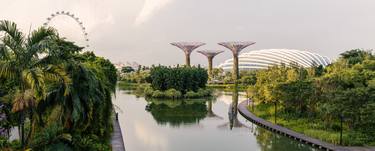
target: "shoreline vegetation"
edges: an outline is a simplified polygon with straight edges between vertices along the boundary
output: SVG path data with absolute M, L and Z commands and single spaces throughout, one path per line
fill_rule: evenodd
M 204 98 L 212 96 L 212 90 L 206 88 L 206 85 L 208 78 L 207 70 L 204 69 L 199 66 L 195 67 L 182 66 L 181 68 L 178 64 L 176 67 L 158 66 L 154 66 L 149 69 L 149 71 L 141 70 L 135 72 L 134 70 L 127 70 L 132 72 L 130 72 L 124 76 L 122 80 L 119 85 L 121 87 L 128 87 L 134 89 L 138 95 L 147 97 L 151 98 L 176 99 L 187 99 Z M 138 84 L 134 84 L 135 81 Z
M 250 106 L 248 110 L 261 118 L 314 138 L 331 143 L 346 146 L 375 146 L 375 56 L 368 51 L 356 49 L 343 53 L 337 61 L 325 67 L 319 66 L 308 68 L 304 68 L 297 65 L 282 66 L 274 66 L 265 70 L 261 70 L 256 73 L 256 84 L 248 86 L 247 93 L 247 97 L 254 101 L 255 106 Z M 342 139 L 339 138 L 342 131 Z
M 111 150 L 110 140 L 113 129 L 113 117 L 112 94 L 115 93 L 117 81 L 117 71 L 115 67 L 109 60 L 97 56 L 92 52 L 83 52 L 83 48 L 61 37 L 55 29 L 50 27 L 40 27 L 27 35 L 21 32 L 15 23 L 8 21 L 0 21 L 0 32 L 4 34 L 0 39 L 0 150 L 5 151 L 32 150 L 85 150 L 96 151 Z M 10 130 L 18 126 L 19 139 L 9 142 Z

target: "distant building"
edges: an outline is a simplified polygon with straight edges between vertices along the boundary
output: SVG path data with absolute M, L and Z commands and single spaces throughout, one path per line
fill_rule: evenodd
M 118 71 L 121 71 L 122 68 L 126 66 L 130 66 L 131 67 L 135 70 L 138 69 L 138 68 L 140 64 L 139 64 L 136 62 L 125 62 L 127 63 L 117 62 L 119 63 L 114 63 L 114 65 Z
M 263 50 L 256 50 L 240 54 L 239 57 L 239 70 L 251 70 L 266 69 L 271 66 L 283 64 L 288 65 L 292 63 L 295 63 L 301 66 L 306 67 L 310 67 L 316 65 L 321 65 L 326 66 L 332 63 L 328 57 L 319 55 L 319 54 L 306 51 L 295 50 L 287 49 L 265 49 Z M 229 59 L 217 67 L 223 68 L 224 71 L 231 71 L 233 66 L 233 59 Z

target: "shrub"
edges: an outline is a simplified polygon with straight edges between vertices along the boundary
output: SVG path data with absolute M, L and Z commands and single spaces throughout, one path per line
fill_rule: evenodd
M 188 91 L 185 95 L 186 98 L 197 98 L 199 96 L 198 93 L 197 93 L 193 91 Z
M 184 94 L 188 91 L 196 91 L 200 88 L 204 88 L 206 84 L 208 79 L 208 75 L 206 70 L 202 68 L 198 67 L 176 67 L 172 68 L 172 67 L 159 66 L 157 67 L 153 67 L 150 72 L 150 77 L 151 87 L 156 90 L 164 91 L 170 89 L 174 89 L 181 92 L 183 94 Z
M 165 96 L 168 98 L 173 98 L 171 99 L 180 98 L 182 97 L 182 93 L 174 89 L 170 89 L 166 91 L 165 92 Z
M 158 90 L 154 90 L 156 91 L 153 91 L 152 96 L 154 98 L 164 98 L 165 96 L 165 95 L 162 91 Z
M 151 87 L 147 86 L 144 90 L 144 93 L 146 97 L 151 97 L 152 96 L 154 91 Z

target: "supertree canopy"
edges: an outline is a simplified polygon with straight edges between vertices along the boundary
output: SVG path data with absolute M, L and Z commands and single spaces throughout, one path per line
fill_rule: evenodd
M 190 66 L 190 54 L 197 48 L 201 46 L 205 45 L 205 43 L 197 42 L 174 42 L 170 44 L 179 48 L 184 51 L 186 59 L 186 65 L 189 66 Z
M 201 50 L 203 51 L 198 51 L 198 53 L 200 53 L 205 56 L 207 57 L 208 61 L 208 72 L 209 76 L 211 79 L 212 81 L 212 70 L 213 58 L 224 51 L 218 50 Z
M 237 54 L 245 48 L 251 45 L 255 44 L 255 42 L 249 41 L 238 42 L 234 41 L 235 42 L 224 42 L 218 43 L 218 44 L 227 48 L 231 50 L 233 54 Z
M 235 83 L 239 78 L 239 72 L 238 57 L 239 53 L 245 48 L 251 45 L 255 44 L 255 42 L 247 41 L 243 41 L 245 42 L 224 42 L 218 43 L 218 44 L 227 48 L 231 50 L 233 54 L 233 68 L 232 77 Z

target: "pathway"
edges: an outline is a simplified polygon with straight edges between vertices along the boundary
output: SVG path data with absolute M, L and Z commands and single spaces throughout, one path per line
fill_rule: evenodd
M 238 112 L 248 120 L 266 129 L 279 134 L 282 135 L 286 136 L 290 138 L 310 145 L 324 150 L 335 151 L 375 151 L 375 147 L 349 147 L 339 146 L 321 141 L 317 139 L 312 138 L 296 132 L 281 126 L 277 125 L 274 124 L 256 116 L 247 109 L 248 105 L 250 101 L 245 101 L 241 102 L 238 106 Z
M 123 139 L 120 125 L 118 120 L 115 119 L 117 118 L 114 118 L 113 123 L 113 132 L 111 140 L 112 150 L 115 151 L 125 151 L 125 147 Z

